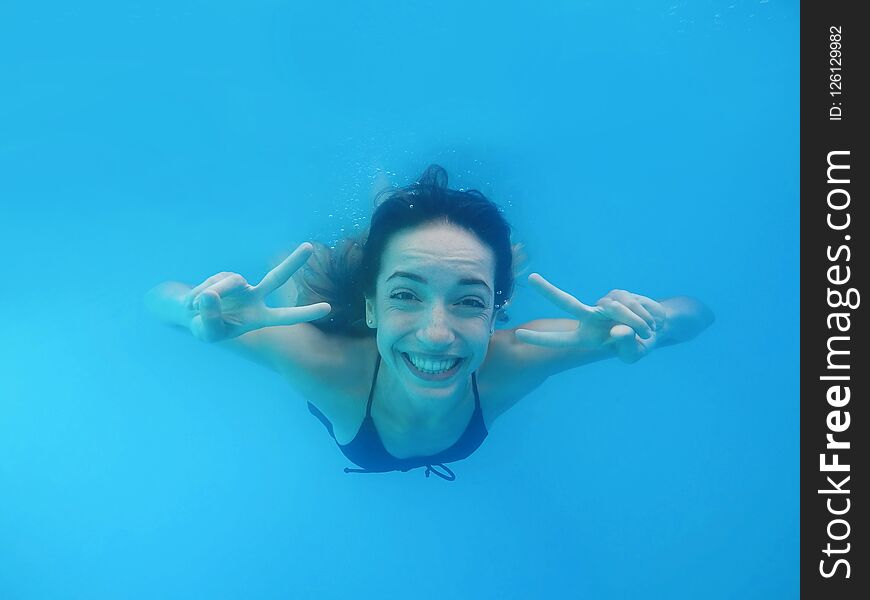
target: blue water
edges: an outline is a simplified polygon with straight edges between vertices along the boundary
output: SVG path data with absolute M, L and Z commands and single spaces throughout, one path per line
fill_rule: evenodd
M 110 598 L 558 598 L 773 599 L 798 597 L 798 5 L 793 1 L 630 2 L 319 2 L 174 2 L 4 3 L 0 10 L 0 251 L 4 257 L 0 301 L 0 595 L 3 599 Z M 598 363 L 553 378 L 498 421 L 480 451 L 455 466 L 455 483 L 409 474 L 354 476 L 342 474 L 346 461 L 294 391 L 270 372 L 152 321 L 141 305 L 145 290 L 165 279 L 195 283 L 220 270 L 238 271 L 253 281 L 303 239 L 334 240 L 363 222 L 378 182 L 408 183 L 432 161 L 446 166 L 455 187 L 477 187 L 503 206 L 531 257 L 530 267 L 589 303 L 616 287 L 659 298 L 683 293 L 703 299 L 718 315 L 715 325 L 692 343 L 663 350 L 636 364 Z M 512 320 L 562 316 L 525 285 L 518 288 Z

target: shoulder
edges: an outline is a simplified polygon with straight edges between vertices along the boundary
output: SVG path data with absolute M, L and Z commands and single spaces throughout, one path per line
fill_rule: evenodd
M 318 405 L 324 396 L 330 398 L 337 395 L 357 396 L 360 390 L 367 389 L 365 381 L 371 374 L 377 355 L 377 349 L 374 337 L 348 337 L 332 334 L 317 332 L 304 347 L 287 350 L 295 355 L 294 360 L 287 360 L 283 374 L 293 381 L 313 404 Z M 300 353 L 305 354 L 304 358 L 298 357 Z
M 491 338 L 486 357 L 477 374 L 478 388 L 481 406 L 486 424 L 490 424 L 499 416 L 543 383 L 547 377 L 544 371 L 530 364 L 512 330 L 497 330 Z
M 366 401 L 371 383 L 377 356 L 377 347 L 373 337 L 353 338 L 324 334 L 323 345 L 316 349 L 305 365 L 304 373 L 285 373 L 304 398 L 326 416 L 333 425 L 336 439 L 340 441 L 348 437 L 347 432 L 356 432 L 365 413 Z

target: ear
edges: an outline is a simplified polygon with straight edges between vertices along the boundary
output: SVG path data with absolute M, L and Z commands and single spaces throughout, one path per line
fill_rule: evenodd
M 377 328 L 377 321 L 375 308 L 373 300 L 365 296 L 365 313 L 366 323 L 368 327 L 373 329 Z

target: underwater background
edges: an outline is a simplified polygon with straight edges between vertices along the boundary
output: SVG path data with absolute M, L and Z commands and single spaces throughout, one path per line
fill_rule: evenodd
M 0 7 L 0 249 L 3 259 L 0 342 L 0 599 L 106 598 L 555 598 L 778 599 L 798 596 L 798 292 L 799 6 L 788 1 L 474 2 L 178 2 L 4 2 Z M 654 297 L 693 295 L 713 308 L 717 322 L 693 342 L 662 350 L 632 366 L 608 360 L 554 377 L 495 423 L 485 444 L 467 460 L 452 464 L 456 482 L 410 473 L 346 475 L 346 460 L 294 390 L 275 374 L 157 322 L 143 311 L 143 293 L 164 279 L 194 284 L 219 271 L 237 271 L 254 283 L 302 240 L 334 241 L 365 226 L 375 190 L 410 183 L 431 162 L 446 167 L 452 187 L 477 188 L 503 207 L 535 270 L 589 304 L 615 287 Z M 562 315 L 520 280 L 508 324 Z

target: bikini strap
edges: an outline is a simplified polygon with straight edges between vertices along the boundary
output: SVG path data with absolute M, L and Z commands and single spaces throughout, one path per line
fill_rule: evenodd
M 455 473 L 446 465 L 442 463 L 434 463 L 432 464 L 427 464 L 401 469 L 395 469 L 406 472 L 413 468 L 426 467 L 425 476 L 427 478 L 433 473 L 437 476 L 448 481 L 454 481 L 456 477 Z M 350 473 L 369 474 L 382 473 L 385 471 L 372 470 L 364 468 L 356 468 L 344 467 L 344 473 Z
M 480 410 L 480 406 L 479 395 L 476 378 L 476 373 L 472 372 L 472 385 L 474 394 L 475 402 L 475 410 Z
M 427 464 L 425 474 L 427 478 L 433 473 L 437 476 L 448 481 L 454 481 L 456 477 L 452 470 L 443 463 L 437 463 L 435 464 Z M 439 471 L 439 468 L 444 471 Z
M 453 481 L 456 477 L 452 470 L 446 465 L 442 463 L 418 465 L 421 467 L 426 466 L 425 476 L 428 478 L 433 473 L 437 476 L 448 481 Z M 371 407 L 378 373 L 381 360 L 380 354 L 378 353 L 366 410 L 366 418 L 371 419 Z M 475 400 L 475 411 L 480 412 L 479 395 L 476 378 L 476 373 L 472 373 L 472 383 Z M 344 467 L 344 473 L 377 473 L 382 472 L 363 468 L 356 468 Z M 396 470 L 407 471 L 414 467 Z
M 370 390 L 367 402 L 366 414 L 366 418 L 371 418 L 371 409 L 376 383 L 378 373 L 381 360 L 380 354 L 378 353 Z

